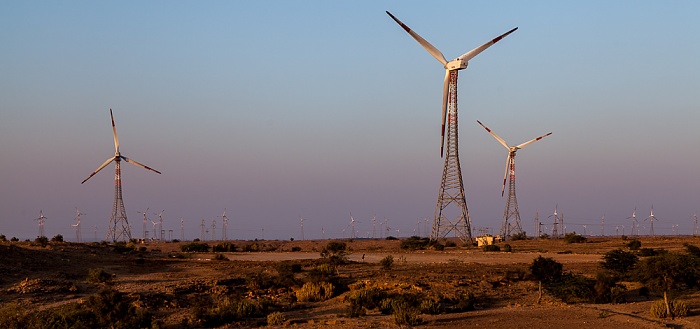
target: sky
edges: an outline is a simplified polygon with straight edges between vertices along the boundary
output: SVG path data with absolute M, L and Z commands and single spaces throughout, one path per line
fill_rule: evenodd
M 83 240 L 104 240 L 114 197 L 114 168 L 111 164 L 81 186 L 80 182 L 115 153 L 108 110 L 113 109 L 122 155 L 161 171 L 161 175 L 122 162 L 124 201 L 133 237 L 143 236 L 143 210 L 151 221 L 163 210 L 164 228 L 180 239 L 180 222 L 184 221 L 185 239 L 199 238 L 202 218 L 208 231 L 215 218 L 217 237 L 221 235 L 221 215 L 226 208 L 229 239 L 301 239 L 301 216 L 306 239 L 349 237 L 351 212 L 360 237 L 427 235 L 424 218 L 432 222 L 443 166 L 439 151 L 440 111 L 444 68 L 384 12 L 388 10 L 439 49 L 450 60 L 515 27 L 519 29 L 472 60 L 459 76 L 459 153 L 472 229 L 499 230 L 506 200 L 500 194 L 507 150 L 476 123 L 479 119 L 511 145 L 518 144 L 551 131 L 552 135 L 517 152 L 517 196 L 523 229 L 531 236 L 536 213 L 549 232 L 555 207 L 563 214 L 567 232 L 611 235 L 629 233 L 635 207 L 642 234 L 649 231 L 648 217 L 653 204 L 655 234 L 694 234 L 694 212 L 700 209 L 700 154 L 694 146 L 700 139 L 700 19 L 700 4 L 696 1 L 446 1 L 439 6 L 420 1 L 146 1 L 0 1 L 0 235 L 34 240 L 40 211 L 46 216 L 45 235 L 75 241 L 76 207 L 81 211 Z M 379 233 L 380 223 L 386 220 L 391 230 Z

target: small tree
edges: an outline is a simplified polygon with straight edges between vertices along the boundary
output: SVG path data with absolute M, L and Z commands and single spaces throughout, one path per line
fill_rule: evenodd
M 634 268 L 638 261 L 638 257 L 632 253 L 625 251 L 621 249 L 616 249 L 606 253 L 603 257 L 603 262 L 601 265 L 603 268 L 617 272 L 621 274 L 625 274 Z
M 551 258 L 546 258 L 539 256 L 535 259 L 530 267 L 531 273 L 534 278 L 540 281 L 547 282 L 556 281 L 561 279 L 563 272 L 563 265 Z
M 680 289 L 684 287 L 693 287 L 697 285 L 700 274 L 698 269 L 700 265 L 697 259 L 689 255 L 685 255 L 672 253 L 669 253 L 647 258 L 640 262 L 637 272 L 639 280 L 651 289 L 663 293 L 664 300 L 667 314 L 673 317 L 668 298 L 669 293 Z
M 320 253 L 321 257 L 327 260 L 334 265 L 343 264 L 347 262 L 346 244 L 343 242 L 334 241 L 330 241 L 322 250 Z

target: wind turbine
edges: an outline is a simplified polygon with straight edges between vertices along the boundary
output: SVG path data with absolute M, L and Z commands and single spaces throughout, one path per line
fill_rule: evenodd
M 81 238 L 81 215 L 86 215 L 84 214 L 79 212 L 78 208 L 76 206 L 76 210 L 77 216 L 76 215 L 77 222 L 78 223 L 70 226 L 76 227 L 76 234 L 77 242 L 80 243 L 82 239 Z
M 143 214 L 143 229 L 142 227 L 143 233 L 143 238 L 144 242 L 146 240 L 147 230 L 147 220 L 148 222 L 147 215 L 147 211 L 151 208 L 147 208 L 144 212 L 138 212 L 136 213 Z
M 300 221 L 301 237 L 302 242 L 303 241 L 305 240 L 304 235 L 304 217 L 303 219 L 300 215 L 299 217 Z
M 638 227 L 638 223 L 636 217 L 636 206 L 631 217 L 627 217 L 627 219 L 632 219 L 632 224 L 631 233 L 630 233 L 633 237 L 635 234 L 635 226 L 637 229 L 637 233 L 639 229 Z
M 159 236 L 160 236 L 159 240 L 163 241 L 163 219 L 162 215 L 164 211 L 163 209 L 160 213 L 152 213 L 155 215 L 159 217 L 159 226 L 160 232 Z
M 463 242 L 471 241 L 471 225 L 468 214 L 458 153 L 457 86 L 458 71 L 467 68 L 469 61 L 479 54 L 517 29 L 517 27 L 448 62 L 440 51 L 398 19 L 387 11 L 386 13 L 435 58 L 444 66 L 445 73 L 441 111 L 442 111 L 440 153 L 442 158 L 446 153 L 441 184 L 435 214 L 434 226 L 431 236 L 431 240 L 435 241 L 455 230 Z M 458 217 L 450 219 L 446 214 L 450 211 L 442 211 L 452 204 L 459 209 Z M 445 144 L 447 144 L 447 152 L 444 152 Z M 447 142 L 445 139 L 447 125 Z
M 509 183 L 509 192 L 504 213 L 501 230 L 501 236 L 506 240 L 511 234 L 510 223 L 510 219 L 514 219 L 514 234 L 518 234 L 522 233 L 522 228 L 517 204 L 517 200 L 515 190 L 515 157 L 518 150 L 523 148 L 552 134 L 551 132 L 531 140 L 515 146 L 510 146 L 499 136 L 481 122 L 477 120 L 478 123 L 502 145 L 508 150 L 508 156 L 507 156 L 502 189 L 502 195 L 503 197 L 505 188 L 507 180 Z
M 555 239 L 559 237 L 558 229 L 558 225 L 560 225 L 561 224 L 559 219 L 558 212 L 558 205 L 556 205 L 555 208 L 553 215 L 548 216 L 548 218 L 554 217 L 553 218 L 552 237 L 552 238 L 556 238 Z
M 123 201 L 122 194 L 121 175 L 120 164 L 121 160 L 154 172 L 161 174 L 161 172 L 130 159 L 122 155 L 119 150 L 119 143 L 112 111 L 110 108 L 110 112 L 115 148 L 115 152 L 114 156 L 108 159 L 85 179 L 81 183 L 81 185 L 113 161 L 115 162 L 115 198 L 107 235 L 107 239 L 111 238 L 114 241 L 120 240 L 125 241 L 131 239 L 131 234 Z
M 693 235 L 696 236 L 698 236 L 699 232 L 697 231 L 699 230 L 698 225 L 698 220 L 697 211 L 696 211 L 693 216 L 694 220 L 694 231 Z
M 39 232 L 39 237 L 41 237 L 45 236 L 44 231 L 45 218 L 46 219 L 48 218 L 43 215 L 43 210 L 40 210 L 40 216 L 34 220 L 37 220 L 38 224 Z
M 227 241 L 228 240 L 227 236 L 228 220 L 227 216 L 226 215 L 226 207 L 221 217 L 222 219 L 222 239 L 223 241 Z
M 655 237 L 653 224 L 654 220 L 658 220 L 654 215 L 653 210 L 653 206 L 652 204 L 651 209 L 650 216 L 645 219 L 645 221 L 648 220 L 650 221 L 650 234 L 653 238 L 654 235 Z

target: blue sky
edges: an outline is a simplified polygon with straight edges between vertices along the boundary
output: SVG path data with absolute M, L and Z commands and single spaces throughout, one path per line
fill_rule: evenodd
M 75 206 L 83 212 L 83 238 L 92 238 L 95 224 L 103 240 L 113 200 L 113 165 L 81 186 L 80 182 L 114 152 L 108 110 L 113 108 L 123 155 L 162 171 L 162 176 L 127 164 L 122 165 L 125 204 L 134 236 L 142 236 L 142 217 L 136 211 L 164 211 L 165 228 L 179 238 L 180 218 L 185 220 L 187 239 L 199 237 L 199 224 L 227 210 L 230 238 L 300 238 L 299 216 L 305 217 L 305 238 L 348 236 L 349 212 L 356 218 L 361 237 L 372 231 L 370 218 L 386 219 L 402 236 L 418 233 L 418 220 L 433 217 L 443 161 L 439 156 L 439 123 L 443 67 L 383 12 L 387 9 L 452 59 L 515 26 L 520 29 L 475 58 L 459 78 L 460 153 L 472 228 L 487 227 L 498 230 L 506 201 L 500 194 L 506 151 L 475 122 L 480 120 L 513 145 L 552 131 L 553 135 L 517 153 L 517 196 L 524 229 L 531 234 L 536 210 L 544 223 L 557 204 L 570 232 L 597 223 L 605 214 L 607 235 L 632 223 L 627 219 L 635 207 L 641 223 L 654 205 L 656 234 L 672 234 L 671 225 L 678 224 L 680 233 L 693 234 L 693 214 L 700 206 L 698 132 L 700 91 L 700 4 L 693 1 L 582 1 L 578 2 L 530 1 L 447 2 L 438 7 L 424 2 L 365 1 L 251 2 L 124 1 L 106 2 L 2 1 L 0 11 L 0 233 L 25 239 L 36 237 L 39 209 L 47 216 L 45 234 L 74 239 Z

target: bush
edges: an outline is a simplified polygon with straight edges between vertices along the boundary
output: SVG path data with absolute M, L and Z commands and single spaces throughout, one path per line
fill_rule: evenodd
M 245 299 L 236 299 L 227 297 L 212 305 L 197 305 L 192 308 L 192 316 L 197 323 L 205 327 L 219 327 L 225 324 L 244 319 L 257 316 L 262 316 L 265 310 L 265 305 L 257 302 Z
M 236 252 L 237 250 L 236 246 L 233 244 L 229 242 L 221 242 L 214 246 L 213 245 L 212 251 L 215 252 Z
M 330 263 L 334 265 L 344 264 L 347 263 L 347 259 L 346 244 L 343 242 L 334 241 L 330 241 L 322 250 L 319 254 Z
M 267 315 L 267 324 L 270 325 L 283 325 L 286 320 L 286 318 L 283 313 L 279 312 L 273 312 Z
M 182 252 L 207 252 L 210 250 L 210 246 L 206 243 L 196 242 L 191 242 L 193 243 L 185 244 L 181 245 L 180 248 Z
M 369 288 L 357 290 L 350 293 L 344 298 L 352 305 L 356 305 L 368 309 L 373 309 L 380 308 L 382 301 L 386 299 L 387 293 L 380 289 L 375 287 L 376 288 Z
M 105 283 L 111 280 L 112 276 L 112 275 L 106 272 L 101 268 L 90 268 L 88 271 L 88 276 L 86 280 L 87 282 L 92 283 Z
M 13 237 L 9 240 L 12 242 L 17 242 L 20 240 L 18 239 L 19 238 Z
M 486 252 L 496 252 L 500 251 L 500 247 L 497 245 L 484 245 L 482 248 L 483 251 Z
M 453 241 L 449 240 L 447 242 L 446 240 L 444 246 L 447 247 L 456 247 L 457 245 L 457 243 Z
M 576 275 L 569 273 L 564 273 L 559 280 L 547 282 L 545 286 L 545 289 L 555 296 L 559 298 L 566 303 L 586 302 L 590 302 L 594 301 L 595 294 L 594 287 L 595 281 L 587 278 L 581 275 Z
M 212 260 L 219 261 L 229 261 L 229 259 L 224 255 L 220 253 L 216 253 L 212 258 Z
M 406 325 L 411 326 L 415 326 L 424 323 L 420 316 L 418 310 L 407 302 L 402 300 L 397 302 L 393 304 L 393 313 L 392 317 L 394 321 L 394 323 L 400 326 Z
M 6 236 L 4 234 L 0 234 L 0 242 L 6 242 L 7 240 Z
M 420 304 L 419 309 L 422 314 L 438 314 L 442 313 L 442 306 L 440 302 L 432 299 L 425 299 L 427 300 L 423 300 Z
M 551 258 L 545 258 L 541 256 L 538 256 L 530 267 L 531 274 L 535 279 L 540 281 L 547 282 L 556 281 L 561 279 L 563 272 L 563 265 L 556 261 Z
M 668 251 L 664 249 L 643 248 L 640 248 L 638 251 L 639 256 L 642 257 L 650 257 L 657 256 L 668 253 Z
M 291 251 L 294 252 L 298 252 L 302 250 L 302 248 L 298 246 L 295 246 L 291 248 Z
M 380 259 L 380 264 L 384 270 L 389 270 L 392 268 L 394 261 L 394 259 L 392 255 L 389 255 L 387 256 L 381 260 Z
M 475 296 L 470 292 L 462 292 L 464 293 L 459 293 L 455 299 L 450 301 L 452 305 L 447 309 L 451 312 L 464 312 L 474 310 L 474 306 L 476 302 Z
M 687 316 L 690 310 L 688 304 L 683 301 L 679 300 L 673 300 L 669 301 L 669 305 L 671 312 L 671 317 L 682 317 Z M 653 317 L 660 318 L 666 318 L 668 315 L 666 306 L 664 300 L 659 300 L 653 303 L 650 309 L 650 313 Z
M 524 240 L 526 240 L 527 239 L 526 232 L 523 231 L 523 232 L 511 235 L 510 238 L 511 241 Z
M 603 268 L 617 272 L 621 274 L 627 273 L 633 269 L 636 265 L 638 261 L 638 257 L 631 252 L 628 252 L 621 249 L 616 249 L 605 253 L 603 258 L 603 262 L 601 265 Z
M 43 247 L 45 247 L 48 243 L 49 240 L 48 239 L 46 236 L 40 236 L 36 238 L 34 242 L 38 244 Z
M 685 244 L 686 250 L 689 254 L 695 257 L 700 257 L 700 247 L 688 244 Z M 0 237 L 1 239 L 1 235 Z
M 329 299 L 333 296 L 333 292 L 334 288 L 333 284 L 326 282 L 322 282 L 316 283 L 312 282 L 308 282 L 294 292 L 298 301 L 303 302 L 312 302 L 321 301 Z
M 641 247 L 642 243 L 638 239 L 634 239 L 632 240 L 625 245 L 631 250 L 639 250 Z
M 426 248 L 430 243 L 430 240 L 427 238 L 421 238 L 417 236 L 412 236 L 407 239 L 401 241 L 400 243 L 400 247 L 401 249 L 412 250 L 422 250 Z
M 503 250 L 505 252 L 512 252 L 512 246 L 509 244 L 505 244 Z
M 570 233 L 567 233 L 564 238 L 564 241 L 567 243 L 584 243 L 587 239 L 584 237 L 574 232 Z
M 624 292 L 626 291 L 626 287 L 617 283 L 618 279 L 614 274 L 602 271 L 597 273 L 596 280 L 593 288 L 595 293 L 594 300 L 597 303 L 618 303 L 624 301 Z
M 60 234 L 59 234 L 55 235 L 55 236 L 51 238 L 51 242 L 64 242 L 63 236 Z
M 395 237 L 393 236 L 389 236 L 384 239 L 386 240 L 399 240 Z

